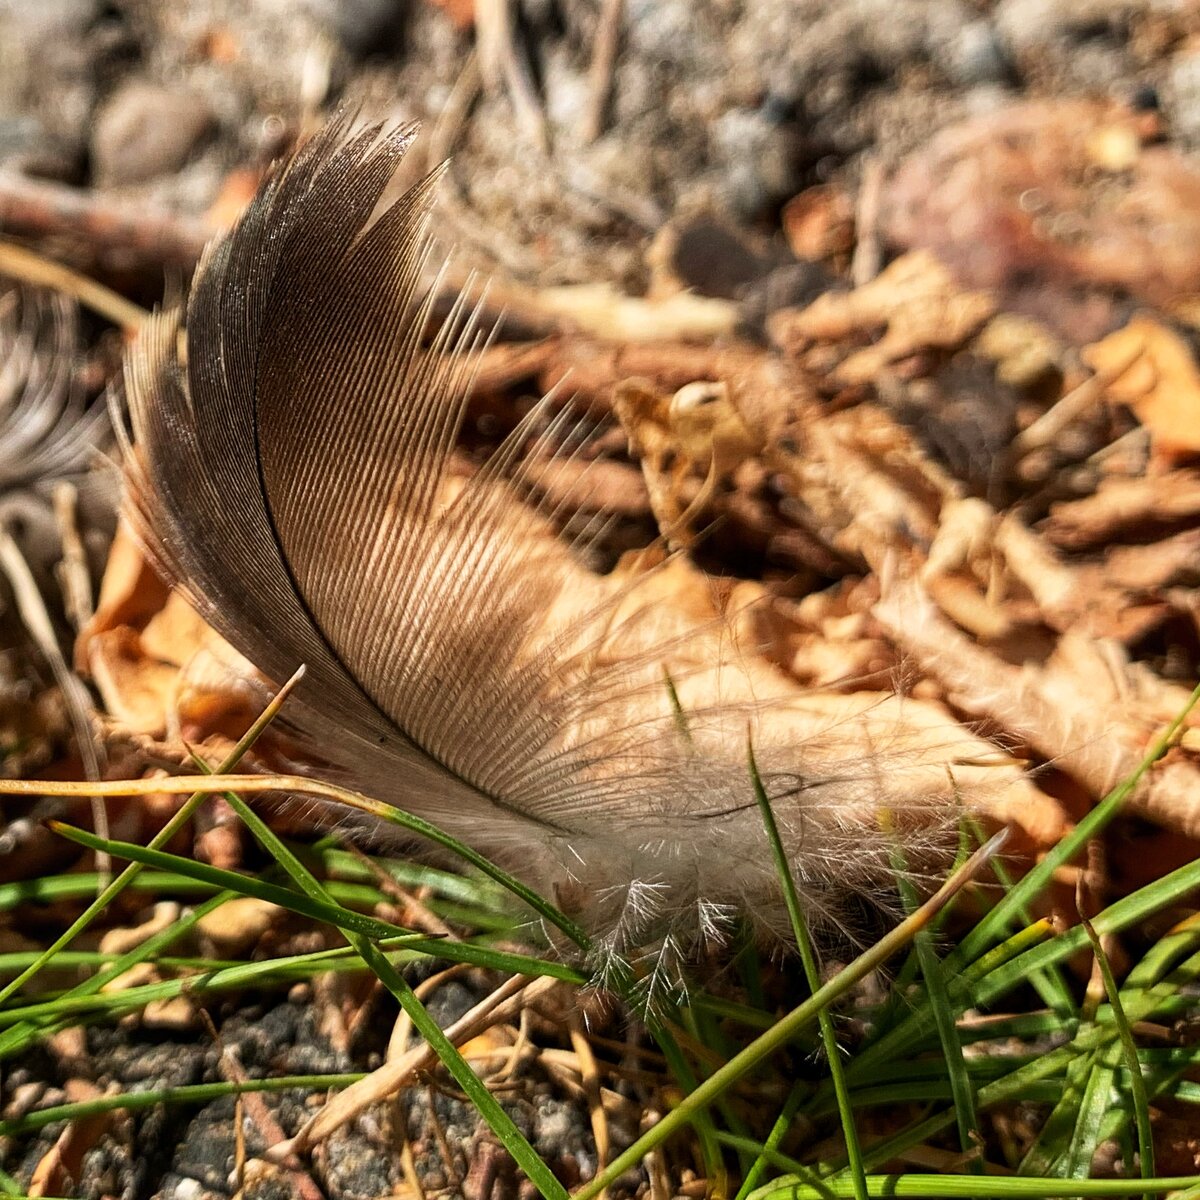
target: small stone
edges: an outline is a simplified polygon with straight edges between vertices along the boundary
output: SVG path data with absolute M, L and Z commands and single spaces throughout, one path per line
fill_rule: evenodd
M 1004 83 L 1009 79 L 1011 72 L 1010 65 L 990 23 L 984 20 L 976 20 L 965 25 L 945 46 L 942 57 L 942 67 L 952 82 L 964 86 L 975 86 L 992 83 Z
M 91 155 L 94 181 L 101 186 L 118 186 L 137 183 L 174 172 L 185 164 L 200 142 L 213 128 L 213 115 L 204 101 L 194 95 L 165 88 L 140 80 L 134 80 L 120 87 L 105 101 L 96 119 L 91 141 Z
M 713 122 L 710 132 L 713 157 L 724 166 L 724 198 L 737 218 L 750 221 L 758 217 L 773 204 L 781 202 L 797 192 L 802 181 L 798 166 L 798 134 L 794 124 L 779 125 L 760 109 L 734 108 L 725 112 Z
M 1134 5 L 1108 0 L 1000 0 L 994 11 L 993 17 L 999 38 L 1017 58 L 1046 52 L 1050 49 L 1072 47 L 1098 36 L 1120 39 L 1125 17 Z
M 1171 69 L 1167 91 L 1168 101 L 1168 113 L 1173 131 L 1181 138 L 1192 144 L 1200 143 L 1200 54 L 1186 53 L 1176 57 Z
M 12 1120 L 22 1117 L 43 1102 L 43 1098 L 47 1090 L 46 1084 L 40 1081 L 24 1083 L 12 1089 L 10 1101 L 3 1110 L 3 1115 L 6 1120 Z
M 189 1177 L 183 1177 L 178 1180 L 171 1195 L 171 1200 L 200 1200 L 209 1193 L 199 1181 Z
M 240 897 L 230 900 L 198 921 L 198 930 L 205 942 L 219 955 L 232 956 L 254 948 L 268 931 L 278 923 L 284 911 L 276 905 L 251 897 Z
M 184 1031 L 199 1027 L 198 1013 L 194 1005 L 187 997 L 178 996 L 167 999 L 153 1000 L 147 1003 L 142 1013 L 142 1024 L 148 1029 L 167 1031 Z

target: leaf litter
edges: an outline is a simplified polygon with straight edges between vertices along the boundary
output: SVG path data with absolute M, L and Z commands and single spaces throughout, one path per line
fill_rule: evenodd
M 466 477 L 546 390 L 595 423 L 583 452 L 615 517 L 596 546 L 590 588 L 607 589 L 656 562 L 655 540 L 688 553 L 657 576 L 651 602 L 623 635 L 684 645 L 668 668 L 703 696 L 706 664 L 726 652 L 705 633 L 720 613 L 734 629 L 748 687 L 803 699 L 800 735 L 858 719 L 862 738 L 900 743 L 928 775 L 931 795 L 970 794 L 985 822 L 1015 827 L 1008 865 L 1017 872 L 1044 857 L 1103 796 L 1131 774 L 1162 727 L 1184 708 L 1200 662 L 1195 556 L 1200 422 L 1191 258 L 1159 244 L 1188 237 L 1192 170 L 1145 111 L 1089 102 L 1072 108 L 1016 102 L 937 134 L 885 182 L 878 231 L 853 229 L 863 213 L 826 184 L 799 191 L 785 213 L 794 271 L 824 272 L 820 293 L 770 307 L 763 341 L 754 339 L 751 300 L 696 296 L 660 270 L 653 298 L 626 297 L 602 278 L 577 291 L 500 277 L 509 314 L 477 377 L 458 467 Z M 268 1194 L 271 1186 L 349 1197 L 381 1188 L 505 1195 L 517 1178 L 444 1076 L 428 1076 L 430 1051 L 384 1035 L 396 1012 L 380 988 L 339 973 L 213 1002 L 182 998 L 184 1010 L 129 1009 L 115 1025 L 59 1034 L 5 1070 L 3 1119 L 143 1080 L 162 1086 L 241 1077 L 231 1061 L 287 1077 L 389 1066 L 361 1083 L 368 1105 L 348 1128 L 297 1090 L 250 1122 L 249 1151 L 235 1146 L 232 1096 L 212 1101 L 199 1117 L 77 1119 L 45 1141 L 9 1141 L 3 1166 L 37 1194 Z M 96 612 L 79 631 L 56 609 L 57 634 L 99 702 L 93 726 L 113 779 L 176 766 L 189 746 L 213 763 L 227 755 L 256 714 L 265 681 L 149 571 L 134 542 L 119 530 L 108 551 Z M 605 1130 L 622 1149 L 673 1097 L 648 1044 L 599 1000 L 567 998 L 548 980 L 507 996 L 495 975 L 473 969 L 429 989 L 446 1024 L 492 1002 L 501 1008 L 460 1028 L 561 1178 L 573 1185 L 593 1175 Z M 1038 900 L 1061 927 L 1075 926 L 1074 882 L 1099 906 L 1194 858 L 1200 827 L 1200 723 L 1193 717 L 1065 888 Z M 7 774 L 29 778 L 82 777 L 63 692 L 8 602 L 3 707 Z M 253 899 L 219 907 L 170 953 L 216 959 L 311 953 L 341 944 L 335 935 Z M 9 802 L 1 865 L 6 880 L 86 872 L 94 863 L 44 842 L 44 815 L 87 823 L 83 806 Z M 204 802 L 173 845 L 217 866 L 260 870 L 266 865 L 219 795 Z M 41 481 L 14 480 L 5 498 L 42 540 L 14 538 L 33 567 L 65 543 Z M 552 496 L 567 532 L 596 496 L 536 437 L 524 449 L 546 460 L 533 485 Z M 622 1185 L 700 1194 L 708 1164 L 675 1144 Z M 104 916 L 105 937 L 75 945 L 110 955 L 157 931 L 145 898 L 129 892 Z M 108 801 L 111 836 L 144 844 L 183 797 Z M 56 346 L 40 364 L 85 392 L 113 374 L 114 358 L 93 323 L 91 362 Z M 460 932 L 472 927 L 451 896 L 421 879 L 369 900 L 378 915 L 409 899 Z M 72 898 L 9 907 L 13 946 L 27 948 L 79 910 Z M 1197 1168 L 1177 1101 L 1155 1099 L 1160 1154 L 1182 1175 Z M 889 247 L 882 271 L 853 285 L 850 257 L 856 237 L 872 235 Z M 280 834 L 309 841 L 320 834 L 305 809 L 283 805 L 270 818 Z M 300 748 L 278 732 L 259 751 L 259 768 L 285 770 Z M 990 1145 L 1037 1136 L 1022 1113 L 995 1116 Z M 273 1167 L 269 1147 L 284 1134 L 314 1154 Z M 382 1126 L 374 1108 L 402 1078 L 415 1080 Z M 90 546 L 109 544 L 104 511 L 82 515 Z M 1107 949 L 1116 964 L 1146 942 L 1150 927 Z M 68 303 L 16 285 L 6 303 Z M 171 968 L 154 965 L 125 983 L 169 981 Z M 773 1078 L 749 1096 L 783 1106 Z M 211 1043 L 193 1033 L 203 1011 L 217 1024 Z M 893 1123 L 873 1113 L 862 1128 L 877 1137 Z M 40 576 L 47 605 L 62 605 L 52 577 Z M 770 965 L 776 994 L 795 969 Z M 136 1163 L 154 1142 L 154 1178 Z M 572 1012 L 587 1004 L 584 1042 Z M 237 1159 L 237 1180 L 212 1164 Z M 93 423 L 76 436 L 104 445 Z

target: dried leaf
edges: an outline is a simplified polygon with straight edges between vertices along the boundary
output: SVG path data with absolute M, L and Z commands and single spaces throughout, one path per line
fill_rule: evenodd
M 785 204 L 782 214 L 783 230 L 793 254 L 798 258 L 816 261 L 849 253 L 854 247 L 854 204 L 852 198 L 841 188 L 834 185 L 819 185 L 807 189 Z
M 1111 318 L 1112 304 L 1076 297 L 1077 284 L 1117 288 L 1158 304 L 1200 289 L 1200 169 L 1174 147 L 1150 144 L 1156 129 L 1146 116 L 1102 102 L 1053 100 L 1014 103 L 946 128 L 902 164 L 885 191 L 882 225 L 891 244 L 934 251 L 965 287 L 997 289 L 1071 336 L 1095 336 Z
M 1156 450 L 1166 458 L 1200 452 L 1200 371 L 1186 341 L 1148 315 L 1139 314 L 1121 329 L 1082 350 L 1084 361 L 1099 374 L 1111 375 L 1105 389 L 1110 398 L 1131 408 L 1150 433 Z
M 1063 634 L 1053 655 L 1041 665 L 1029 662 L 1017 667 L 975 643 L 943 616 L 918 582 L 903 579 L 893 584 L 875 608 L 875 615 L 900 648 L 943 685 L 954 708 L 994 723 L 1082 784 L 1097 800 L 1134 771 L 1152 738 L 1162 729 L 1163 684 L 1152 685 L 1147 696 L 1146 677 L 1129 667 L 1119 646 L 1082 635 Z M 1131 799 L 1132 807 L 1191 837 L 1200 834 L 1200 765 L 1183 756 L 1153 773 Z M 1184 708 L 1179 689 L 1168 689 L 1178 704 L 1171 716 Z
M 853 352 L 832 371 L 836 381 L 848 385 L 868 382 L 900 360 L 925 349 L 954 349 L 973 337 L 996 311 L 996 303 L 990 293 L 963 291 L 933 255 L 919 250 L 899 258 L 872 281 L 848 293 L 827 292 L 803 310 L 782 310 L 767 322 L 773 340 L 793 357 L 814 342 L 840 342 L 884 329 L 884 335 L 868 347 Z
M 729 386 L 723 382 L 695 382 L 684 386 L 671 397 L 659 392 L 650 381 L 635 379 L 620 383 L 615 392 L 615 411 L 625 430 L 632 452 L 640 458 L 651 502 L 661 531 L 670 543 L 688 544 L 689 539 L 688 520 L 701 512 L 712 496 L 716 485 L 759 448 L 759 442 L 731 400 Z M 686 490 L 686 483 L 696 474 L 704 479 L 699 489 Z
M 69 1122 L 59 1135 L 51 1148 L 35 1166 L 27 1193 L 32 1197 L 63 1196 L 73 1194 L 74 1186 L 80 1181 L 83 1156 L 99 1142 L 115 1120 L 116 1113 L 109 1111 Z M 68 1102 L 79 1103 L 100 1097 L 103 1093 L 95 1085 L 81 1079 L 70 1079 L 65 1086 Z
M 1200 473 L 1179 470 L 1137 478 L 1111 478 L 1103 480 L 1095 492 L 1087 497 L 1054 505 L 1041 527 L 1044 536 L 1054 545 L 1064 549 L 1083 550 L 1133 537 L 1142 541 L 1150 533 L 1163 528 L 1196 521 L 1200 516 Z

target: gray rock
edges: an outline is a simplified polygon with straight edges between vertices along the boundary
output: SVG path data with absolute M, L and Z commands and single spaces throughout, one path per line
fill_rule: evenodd
M 710 135 L 712 157 L 723 169 L 724 201 L 740 219 L 755 220 L 768 206 L 794 194 L 800 186 L 798 133 L 793 123 L 776 123 L 764 109 L 733 108 L 723 113 L 712 123 Z
M 1010 75 L 1011 69 L 992 24 L 984 20 L 976 20 L 965 25 L 941 48 L 940 64 L 951 82 L 966 86 L 1006 82 Z
M 184 165 L 202 140 L 212 129 L 214 118 L 207 104 L 199 96 L 173 90 L 140 80 L 133 80 L 122 85 L 104 102 L 96 119 L 91 140 L 91 153 L 94 181 L 101 186 L 118 186 L 137 183 L 172 173 Z
M 25 160 L 21 164 L 26 167 L 31 159 L 82 159 L 96 93 L 98 41 L 92 32 L 99 13 L 99 0 L 47 0 L 35 4 L 24 0 L 0 0 L 0 111 L 7 125 L 0 140 L 0 156 Z M 37 173 L 70 176 L 70 169 L 57 171 L 39 166 Z
M 1180 138 L 1191 145 L 1200 144 L 1200 52 L 1178 54 L 1172 65 L 1165 93 L 1166 110 L 1173 132 Z
M 1008 52 L 1016 58 L 1082 42 L 1098 36 L 1120 38 L 1135 5 L 1131 0 L 1001 0 L 994 10 L 993 19 L 997 33 Z

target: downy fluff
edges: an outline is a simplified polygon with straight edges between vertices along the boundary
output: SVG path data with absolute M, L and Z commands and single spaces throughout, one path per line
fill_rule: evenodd
M 128 474 L 133 502 L 154 556 L 213 624 L 269 677 L 280 682 L 307 664 L 293 717 L 340 779 L 437 824 L 513 870 L 578 917 L 608 955 L 629 956 L 648 946 L 661 963 L 723 933 L 740 913 L 770 928 L 785 928 L 780 891 L 745 762 L 748 727 L 800 889 L 814 919 L 838 922 L 852 900 L 887 889 L 892 835 L 881 831 L 880 811 L 892 812 L 891 829 L 937 826 L 953 791 L 944 772 L 890 742 L 881 718 L 810 712 L 766 662 L 747 664 L 731 651 L 729 631 L 690 623 L 638 598 L 640 585 L 593 576 L 528 501 L 516 448 L 533 426 L 518 431 L 486 468 L 465 481 L 448 471 L 480 336 L 461 306 L 431 334 L 428 233 L 432 176 L 384 208 L 379 201 L 411 139 L 410 131 L 336 123 L 317 136 L 268 179 L 233 233 L 208 248 L 185 309 L 154 314 L 130 351 L 125 375 L 135 442 Z

